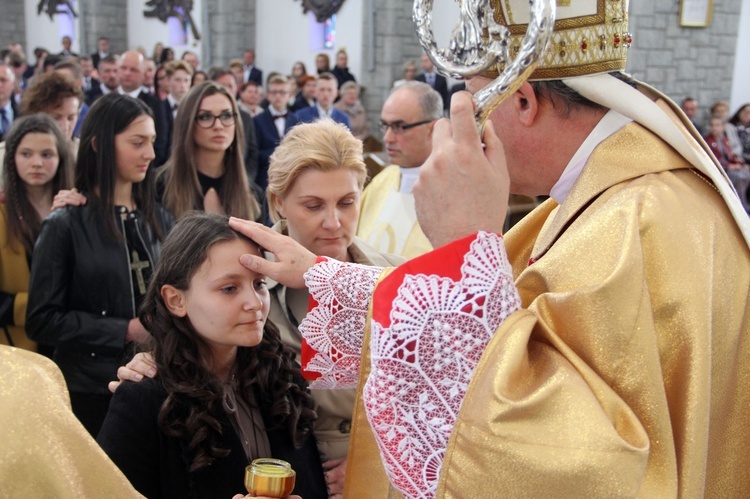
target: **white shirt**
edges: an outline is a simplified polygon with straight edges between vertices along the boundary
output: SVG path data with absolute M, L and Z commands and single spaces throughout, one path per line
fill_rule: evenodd
M 141 87 L 140 87 L 133 91 L 129 92 L 125 92 L 121 86 L 118 89 L 118 93 L 122 94 L 123 95 L 127 95 L 133 98 L 137 99 L 142 89 Z
M 319 103 L 314 104 L 316 105 L 318 112 L 319 118 L 332 118 L 333 106 L 330 107 L 328 111 L 325 111 L 319 104 Z
M 275 109 L 271 106 L 269 106 L 269 111 L 274 119 L 274 124 L 276 127 L 279 137 L 279 138 L 283 138 L 285 134 L 285 129 L 286 117 L 277 119 L 277 118 L 288 114 L 288 111 L 280 112 Z
M 412 167 L 408 168 L 400 167 L 399 168 L 401 175 L 401 180 L 399 188 L 399 192 L 403 194 L 411 194 L 413 189 L 414 184 L 419 177 L 420 167 Z
M 174 98 L 171 94 L 168 94 L 166 100 L 168 101 L 170 108 L 172 111 L 173 118 L 175 118 L 176 117 L 179 106 L 179 104 Z
M 550 195 L 558 204 L 562 204 L 566 198 L 570 190 L 580 175 L 583 168 L 596 147 L 603 141 L 633 120 L 626 117 L 613 110 L 609 110 L 587 137 L 573 156 L 560 177 L 550 191 Z

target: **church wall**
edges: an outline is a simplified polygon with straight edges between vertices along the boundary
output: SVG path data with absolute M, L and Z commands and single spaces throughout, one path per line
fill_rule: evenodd
M 33 53 L 33 47 L 29 50 L 25 43 L 26 37 L 26 30 L 24 4 L 20 2 L 15 1 L 11 2 L 4 2 L 3 10 L 3 14 L 0 18 L 0 46 L 6 46 L 12 43 L 22 43 L 27 51 L 27 59 L 30 55 L 30 64 L 34 62 Z
M 350 71 L 358 80 L 362 82 L 362 36 L 363 0 L 346 0 L 336 15 L 336 35 L 334 47 L 327 49 L 323 47 L 324 38 L 323 27 L 315 19 L 312 13 L 304 14 L 300 2 L 293 0 L 257 0 L 257 35 L 256 58 L 258 67 L 262 69 L 265 76 L 271 71 L 279 71 L 286 75 L 290 74 L 292 66 L 298 60 L 304 63 L 309 73 L 315 74 L 315 56 L 321 52 L 329 55 L 332 67 L 335 63 L 335 54 L 341 47 L 347 51 Z
M 127 0 L 127 49 L 134 49 L 140 46 L 144 48 L 150 56 L 156 43 L 160 42 L 165 46 L 173 49 L 178 59 L 184 51 L 189 50 L 199 54 L 202 61 L 202 42 L 194 38 L 189 27 L 183 26 L 177 18 L 171 18 L 165 23 L 156 18 L 146 18 L 143 13 L 151 9 L 146 6 L 147 0 Z M 192 17 L 201 35 L 205 35 L 202 20 L 202 4 L 204 0 L 193 0 Z
M 741 0 L 714 0 L 712 22 L 708 27 L 680 27 L 679 22 L 679 2 L 659 2 L 637 1 L 630 3 L 630 29 L 634 41 L 629 55 L 628 70 L 634 76 L 645 81 L 661 90 L 678 102 L 689 95 L 697 99 L 706 119 L 712 103 L 718 100 L 728 101 L 732 94 L 732 76 L 734 72 L 735 52 L 745 52 L 741 55 L 747 60 L 749 44 L 740 50 L 739 40 Z M 750 28 L 746 22 L 744 28 L 746 34 Z M 747 88 L 747 79 L 740 81 Z
M 208 68 L 219 65 L 226 65 L 232 58 L 241 58 L 243 50 L 256 48 L 257 9 L 255 0 L 204 0 L 202 16 L 204 20 L 204 38 L 202 60 L 208 62 L 202 66 Z

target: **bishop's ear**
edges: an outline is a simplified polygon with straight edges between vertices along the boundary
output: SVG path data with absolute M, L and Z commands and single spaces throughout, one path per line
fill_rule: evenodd
M 171 285 L 166 284 L 162 286 L 160 294 L 167 308 L 171 314 L 177 317 L 184 317 L 187 315 L 185 298 L 184 292 Z

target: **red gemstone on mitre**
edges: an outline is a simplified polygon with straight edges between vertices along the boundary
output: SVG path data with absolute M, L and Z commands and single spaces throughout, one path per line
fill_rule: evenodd
M 584 41 L 581 45 L 582 50 L 585 51 L 587 50 L 587 43 L 585 42 Z

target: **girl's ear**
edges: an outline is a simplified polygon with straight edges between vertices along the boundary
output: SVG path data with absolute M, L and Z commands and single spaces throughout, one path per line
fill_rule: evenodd
M 91 144 L 91 146 L 94 152 L 97 152 L 96 137 L 92 137 Z
M 162 286 L 160 293 L 163 300 L 167 308 L 171 314 L 177 317 L 185 317 L 187 314 L 184 292 L 171 285 L 166 284 Z

